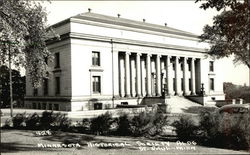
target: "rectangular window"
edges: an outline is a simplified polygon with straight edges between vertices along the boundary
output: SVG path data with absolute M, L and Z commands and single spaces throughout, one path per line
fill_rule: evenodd
M 121 105 L 128 105 L 128 102 L 121 102 Z
M 209 71 L 212 72 L 214 71 L 214 62 L 213 61 L 209 61 Z
M 38 109 L 41 109 L 41 103 L 38 103 Z
M 38 90 L 39 89 L 35 88 L 33 90 L 33 96 L 37 96 L 38 94 Z
M 93 50 L 92 55 L 92 65 L 95 66 L 100 66 L 100 52 L 94 52 Z
M 55 53 L 55 59 L 54 57 L 55 63 L 55 68 L 60 68 L 60 54 L 59 53 Z
M 94 110 L 101 110 L 102 108 L 102 103 L 94 103 Z
M 58 95 L 60 94 L 60 77 L 56 77 L 55 80 L 55 94 Z
M 36 103 L 32 103 L 32 109 L 36 109 Z
M 92 79 L 92 81 L 93 93 L 101 93 L 101 86 L 100 88 L 101 85 L 100 76 L 93 76 Z
M 209 82 L 210 80 L 210 90 L 214 90 L 214 78 L 210 78 Z
M 46 103 L 42 103 L 42 109 L 45 110 L 46 110 Z
M 54 104 L 54 106 L 53 110 L 54 110 L 58 111 L 59 109 L 59 105 L 58 104 Z
M 49 106 L 49 110 L 54 110 L 52 108 L 52 104 L 50 102 Z
M 48 79 L 46 78 L 44 78 L 44 83 L 43 87 L 44 91 L 44 96 L 47 95 L 48 95 Z

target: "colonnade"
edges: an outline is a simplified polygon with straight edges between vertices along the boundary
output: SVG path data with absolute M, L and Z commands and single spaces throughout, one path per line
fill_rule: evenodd
M 142 53 L 119 52 L 118 57 L 119 65 L 119 93 L 120 97 L 124 97 L 161 96 L 164 86 L 166 87 L 165 89 L 169 95 L 196 95 L 196 78 L 195 63 L 196 59 L 191 57 L 175 56 L 154 54 Z

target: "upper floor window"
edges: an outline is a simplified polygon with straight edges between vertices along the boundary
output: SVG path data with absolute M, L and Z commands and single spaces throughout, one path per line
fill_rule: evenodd
M 56 77 L 55 80 L 55 94 L 58 95 L 60 94 L 60 77 Z
M 93 51 L 92 54 L 92 65 L 95 66 L 100 66 L 100 52 Z
M 55 68 L 60 68 L 60 56 L 59 52 L 57 53 L 55 53 L 55 60 L 54 58 L 55 62 Z
M 213 61 L 209 61 L 209 71 L 212 72 L 214 71 L 214 62 Z
M 100 93 L 101 91 L 101 85 L 100 76 L 93 76 L 92 79 L 93 94 L 94 93 Z

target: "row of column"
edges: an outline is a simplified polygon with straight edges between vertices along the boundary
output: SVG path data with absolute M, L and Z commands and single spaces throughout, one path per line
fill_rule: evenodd
M 145 79 L 142 75 L 143 70 L 141 66 L 145 66 L 144 61 L 141 61 L 141 53 L 136 53 L 135 65 L 136 69 L 136 87 L 135 89 L 133 84 L 134 82 L 133 76 L 130 74 L 132 73 L 130 69 L 130 57 L 131 53 L 129 52 L 125 52 L 125 62 L 124 64 L 123 59 L 120 59 L 119 67 L 120 73 L 120 81 L 119 85 L 120 91 L 120 96 L 123 97 L 131 97 L 131 93 L 133 95 L 132 89 L 136 91 L 136 93 L 134 97 L 138 97 L 145 96 L 143 93 L 146 89 L 146 96 L 152 96 L 151 65 L 151 54 L 146 54 L 146 82 Z M 162 83 L 161 66 L 161 55 L 156 55 L 156 96 L 161 96 L 162 87 Z M 179 72 L 181 71 L 179 61 L 180 57 L 179 56 L 175 56 L 175 77 L 175 94 L 178 95 L 182 95 L 181 85 L 180 76 L 179 78 L 180 73 Z M 172 79 L 170 75 L 170 71 L 172 66 L 170 60 L 172 56 L 166 56 L 165 62 L 166 66 L 166 76 L 167 82 L 166 80 L 167 88 L 168 92 L 167 93 L 171 95 L 174 95 L 173 90 L 173 85 Z M 188 64 L 187 62 L 188 58 L 184 57 L 183 70 L 183 94 L 185 95 L 189 95 L 188 78 Z M 191 58 L 191 95 L 195 95 L 196 90 L 195 89 L 195 58 Z M 125 72 L 125 79 L 123 74 L 123 73 Z M 145 82 L 147 84 L 145 89 Z M 132 81 L 132 86 L 131 84 Z

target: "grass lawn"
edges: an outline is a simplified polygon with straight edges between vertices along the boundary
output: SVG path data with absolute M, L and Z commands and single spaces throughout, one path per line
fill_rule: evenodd
M 145 155 L 164 154 L 249 154 L 249 152 L 241 151 L 236 151 L 223 149 L 213 148 L 204 147 L 194 143 L 190 145 L 186 143 L 181 143 L 166 141 L 160 141 L 150 140 L 143 138 L 124 137 L 102 136 L 98 136 L 82 134 L 75 133 L 57 132 L 53 133 L 49 136 L 39 136 L 34 133 L 37 131 L 23 130 L 1 130 L 1 154 L 20 154 L 27 155 L 31 154 L 33 155 L 37 154 L 70 155 L 87 155 L 108 154 L 117 155 L 115 154 L 124 155 Z M 58 146 L 64 146 L 74 144 L 78 147 L 64 148 L 48 147 L 53 144 L 62 144 Z M 103 147 L 99 146 L 103 144 Z

